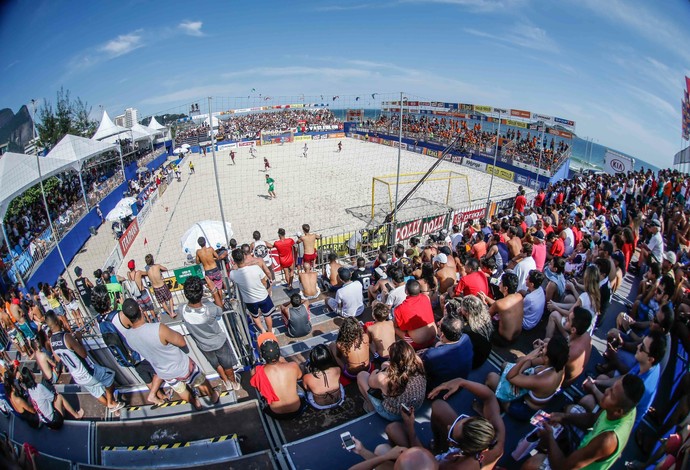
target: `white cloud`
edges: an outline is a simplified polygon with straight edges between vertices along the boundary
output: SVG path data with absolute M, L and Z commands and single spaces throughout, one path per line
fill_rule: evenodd
M 121 56 L 130 52 L 143 46 L 141 42 L 142 37 L 139 30 L 128 34 L 121 35 L 107 42 L 98 48 L 99 51 L 106 53 L 109 58 Z
M 606 18 L 616 25 L 624 25 L 640 34 L 664 47 L 669 51 L 682 58 L 686 61 L 690 61 L 690 49 L 684 46 L 690 43 L 690 37 L 684 29 L 656 13 L 660 11 L 669 11 L 668 9 L 653 2 L 634 2 L 630 0 L 577 0 L 570 3 L 576 6 L 584 6 L 596 14 Z M 647 5 L 654 7 L 648 9 Z
M 678 106 L 674 106 L 662 98 L 646 90 L 629 84 L 623 84 L 633 97 L 643 102 L 647 105 L 643 108 L 653 111 L 677 122 L 680 122 L 681 118 L 680 109 L 680 103 Z
M 555 53 L 559 51 L 559 48 L 555 41 L 551 38 L 545 30 L 526 22 L 517 23 L 512 27 L 508 29 L 506 33 L 500 34 L 495 34 L 484 31 L 471 28 L 463 28 L 464 32 L 479 37 L 488 39 L 506 45 L 523 48 Z
M 177 26 L 187 35 L 199 37 L 205 35 L 201 29 L 204 24 L 200 21 L 183 21 Z
M 491 12 L 504 12 L 515 8 L 524 5 L 527 0 L 401 0 L 401 3 L 431 3 L 453 5 L 466 8 L 471 11 L 484 13 Z

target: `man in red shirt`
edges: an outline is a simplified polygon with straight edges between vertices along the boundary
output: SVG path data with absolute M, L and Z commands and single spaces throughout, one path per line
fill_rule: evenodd
M 542 207 L 543 204 L 545 200 L 545 193 L 543 189 L 540 189 L 533 203 L 535 207 Z
M 433 345 L 436 340 L 437 331 L 433 311 L 429 297 L 425 295 L 421 295 L 421 288 L 418 280 L 409 280 L 406 285 L 405 291 L 407 295 L 406 299 L 399 305 L 395 309 L 394 316 L 395 330 L 396 336 L 400 337 L 410 344 L 416 350 L 424 349 Z
M 491 298 L 487 277 L 479 269 L 479 261 L 474 258 L 470 258 L 464 266 L 466 274 L 461 277 L 455 288 L 454 297 L 470 295 L 476 295 L 480 292 L 482 292 Z
M 547 260 L 551 260 L 552 258 L 564 256 L 565 252 L 565 245 L 564 241 L 565 237 L 565 232 L 561 232 L 559 236 L 555 234 L 557 233 L 553 232 L 548 235 L 547 240 L 552 242 L 551 248 L 547 254 Z
M 521 190 L 519 195 L 516 197 L 515 202 L 515 209 L 518 213 L 522 214 L 527 204 L 527 201 L 525 195 L 525 191 Z
M 294 262 L 293 247 L 295 244 L 295 240 L 291 238 L 286 238 L 285 233 L 285 229 L 281 228 L 278 231 L 279 239 L 272 244 L 278 252 L 279 256 L 279 263 L 283 272 L 284 278 L 288 288 L 292 288 L 292 285 L 294 273 Z

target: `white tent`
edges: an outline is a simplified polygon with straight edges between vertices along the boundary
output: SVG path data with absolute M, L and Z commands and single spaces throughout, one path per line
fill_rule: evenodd
M 213 116 L 212 117 L 212 126 L 213 128 L 217 128 L 219 125 L 219 121 L 217 117 Z M 207 116 L 205 120 L 204 119 L 204 124 L 209 125 L 209 120 Z
M 41 179 L 46 179 L 57 174 L 73 169 L 78 169 L 74 160 L 70 161 L 65 153 L 63 158 L 47 157 L 38 157 L 30 155 L 18 154 L 9 152 L 0 157 L 0 221 L 3 220 L 11 201 L 28 189 L 39 183 Z M 40 178 L 37 161 L 37 157 L 40 162 Z
M 49 153 L 45 158 L 64 162 L 65 167 L 70 166 L 78 171 L 82 168 L 84 161 L 95 156 L 111 150 L 117 151 L 118 147 L 112 143 L 100 142 L 95 140 L 67 134 Z M 41 169 L 43 173 L 43 162 L 41 160 Z
M 163 131 L 152 129 L 146 126 L 144 126 L 138 123 L 135 123 L 132 127 L 131 129 L 136 132 L 138 132 L 144 135 L 146 135 L 150 138 L 154 138 L 157 135 L 163 135 Z
M 100 141 L 110 137 L 115 137 L 109 140 L 114 142 L 120 134 L 125 134 L 129 135 L 129 129 L 119 126 L 115 125 L 108 115 L 104 109 L 102 118 L 98 128 L 96 132 L 92 138 L 94 140 Z
M 153 116 L 147 127 L 148 127 L 155 130 L 164 131 L 166 127 L 157 122 L 157 121 L 154 116 Z

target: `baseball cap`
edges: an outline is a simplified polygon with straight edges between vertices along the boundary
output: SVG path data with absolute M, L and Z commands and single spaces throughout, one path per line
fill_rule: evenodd
M 74 269 L 74 271 L 77 276 L 81 276 L 82 272 L 82 268 L 81 268 L 78 266 L 77 265 Z
M 433 262 L 438 262 L 443 264 L 447 263 L 448 259 L 446 254 L 440 253 L 433 257 Z
M 672 251 L 668 251 L 664 253 L 663 258 L 665 260 L 669 262 L 673 265 L 675 265 L 677 261 L 676 253 Z
M 661 227 L 661 224 L 659 220 L 657 219 L 652 219 L 649 223 L 649 225 L 656 227 Z
M 280 349 L 277 338 L 272 332 L 261 333 L 257 339 L 257 343 L 262 357 L 267 363 L 273 363 L 277 361 L 280 356 Z
M 135 268 L 135 262 L 133 259 L 129 261 L 127 265 L 130 270 Z
M 539 230 L 534 233 L 534 237 L 540 240 L 544 240 L 545 237 L 543 231 Z

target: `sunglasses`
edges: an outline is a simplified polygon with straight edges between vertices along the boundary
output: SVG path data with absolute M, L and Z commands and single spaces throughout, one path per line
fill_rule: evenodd
M 644 353 L 648 355 L 649 355 L 649 351 L 645 349 L 644 344 L 645 343 L 640 343 L 639 347 L 639 351 Z
M 455 427 L 458 422 L 464 419 L 469 418 L 469 415 L 464 414 L 460 414 L 454 421 L 449 429 L 447 438 L 449 443 L 453 446 L 459 449 L 460 443 L 454 440 L 452 436 Z

